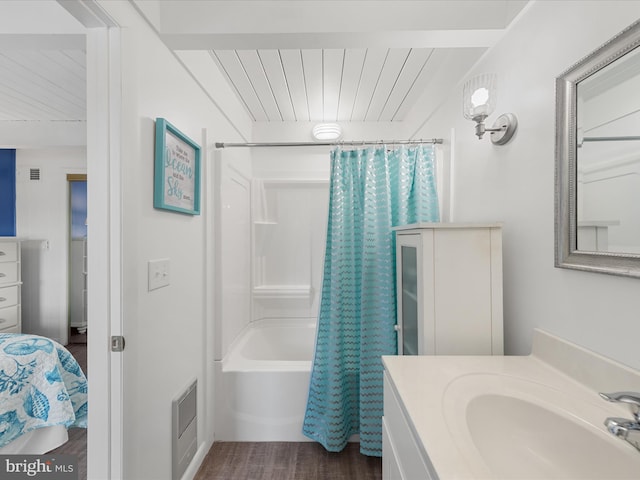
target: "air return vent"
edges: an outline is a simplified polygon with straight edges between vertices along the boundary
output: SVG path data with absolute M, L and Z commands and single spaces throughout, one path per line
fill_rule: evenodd
M 29 177 L 31 181 L 39 181 L 40 179 L 40 169 L 38 168 L 30 168 L 30 177 Z
M 183 475 L 186 469 L 196 453 L 197 445 L 197 379 L 192 384 L 172 402 L 172 480 L 179 480 Z

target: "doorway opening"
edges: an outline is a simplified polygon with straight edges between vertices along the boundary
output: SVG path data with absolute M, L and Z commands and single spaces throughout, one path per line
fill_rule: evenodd
M 69 286 L 68 332 L 69 344 L 87 344 L 87 339 L 88 322 L 87 307 L 87 178 L 86 174 L 68 174 L 67 178 L 69 189 Z

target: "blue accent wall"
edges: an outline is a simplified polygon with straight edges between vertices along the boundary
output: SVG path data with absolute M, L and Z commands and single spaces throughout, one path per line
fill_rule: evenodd
M 15 149 L 0 149 L 0 236 L 16 236 L 16 153 Z

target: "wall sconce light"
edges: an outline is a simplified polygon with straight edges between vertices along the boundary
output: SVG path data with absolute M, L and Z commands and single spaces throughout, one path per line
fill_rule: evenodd
M 472 78 L 465 83 L 463 90 L 463 113 L 465 118 L 476 122 L 476 134 L 481 140 L 485 132 L 490 132 L 492 144 L 500 145 L 504 145 L 512 138 L 517 128 L 517 120 L 514 114 L 508 113 L 500 115 L 491 128 L 486 128 L 484 122 L 487 117 L 492 114 L 495 108 L 497 95 L 496 80 L 496 74 L 482 74 Z
M 339 124 L 333 123 L 322 123 L 314 126 L 312 130 L 312 134 L 313 138 L 317 141 L 329 141 L 338 140 L 342 135 L 342 130 Z

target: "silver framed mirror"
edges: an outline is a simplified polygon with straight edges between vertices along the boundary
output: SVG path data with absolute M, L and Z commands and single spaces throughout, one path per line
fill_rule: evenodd
M 640 48 L 640 21 L 637 21 L 556 78 L 555 225 L 555 266 L 560 267 L 625 276 L 640 277 Z

